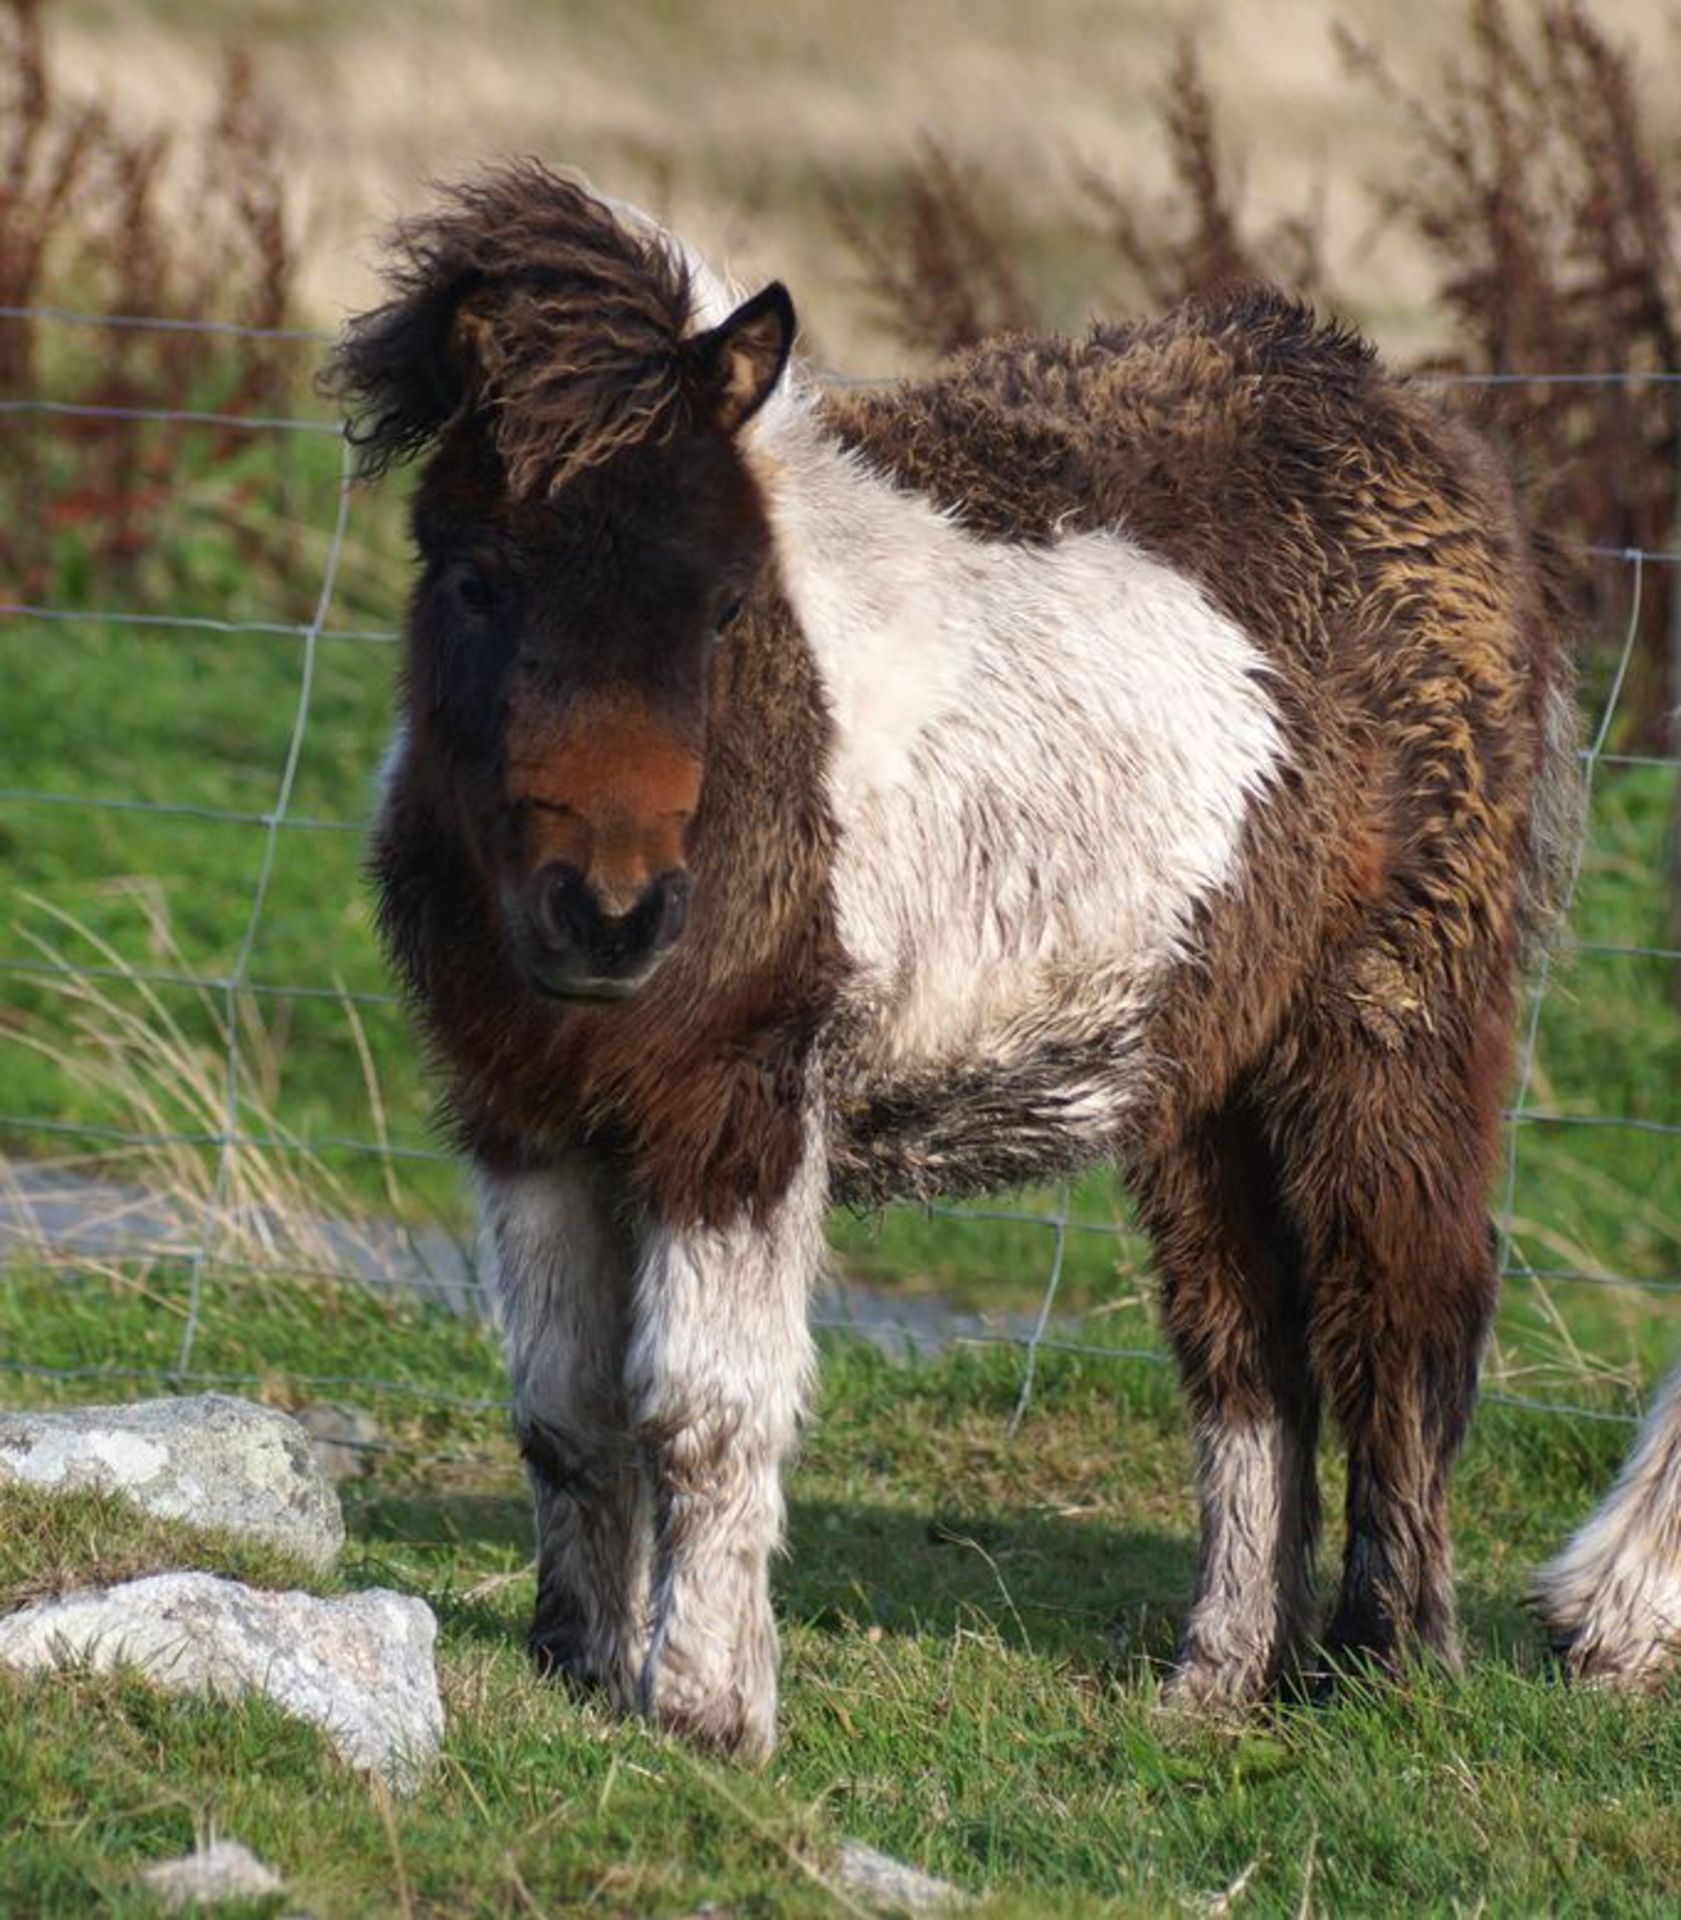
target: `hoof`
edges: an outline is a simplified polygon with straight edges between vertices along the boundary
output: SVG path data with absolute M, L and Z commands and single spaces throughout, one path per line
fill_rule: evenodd
M 527 1651 L 534 1672 L 540 1680 L 557 1683 L 579 1700 L 604 1699 L 620 1711 L 636 1710 L 636 1682 L 626 1673 L 623 1654 L 615 1648 L 592 1647 L 578 1620 L 550 1620 L 536 1622 L 527 1637 Z
M 1166 1675 L 1159 1690 L 1159 1706 L 1169 1714 L 1215 1719 L 1234 1717 L 1263 1702 L 1273 1690 L 1269 1678 L 1249 1667 L 1224 1668 L 1210 1663 L 1181 1661 Z
M 1538 1573 L 1530 1597 L 1548 1634 L 1556 1659 L 1569 1677 L 1586 1684 L 1636 1691 L 1656 1691 L 1681 1658 L 1681 1557 L 1669 1536 L 1630 1526 L 1614 1529 L 1602 1517 L 1583 1530 L 1561 1555 Z
M 528 1636 L 527 1651 L 533 1670 L 539 1679 L 561 1683 L 571 1692 L 582 1698 L 598 1694 L 605 1690 L 605 1682 L 587 1661 L 579 1636 L 562 1630 L 534 1628 Z
M 638 1703 L 642 1716 L 652 1724 L 704 1750 L 761 1765 L 772 1753 L 776 1744 L 777 1654 L 775 1635 L 766 1622 L 765 1631 L 748 1633 L 729 1659 L 718 1658 L 721 1649 L 709 1641 L 685 1650 L 668 1642 L 656 1645 L 642 1671 Z
M 1554 1657 L 1566 1677 L 1578 1684 L 1632 1692 L 1661 1691 L 1681 1656 L 1681 1623 L 1647 1611 L 1621 1612 L 1613 1608 L 1590 1607 L 1578 1616 L 1542 1610 Z
M 777 1738 L 774 1717 L 754 1712 L 740 1700 L 690 1702 L 666 1699 L 656 1703 L 648 1719 L 661 1730 L 701 1750 L 757 1767 L 766 1763 L 773 1754 Z

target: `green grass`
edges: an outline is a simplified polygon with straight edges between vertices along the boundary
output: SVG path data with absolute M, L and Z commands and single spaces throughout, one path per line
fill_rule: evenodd
M 518 1646 L 532 1597 L 525 1498 L 500 1411 L 439 1408 L 428 1394 L 493 1385 L 497 1366 L 484 1337 L 443 1316 L 295 1286 L 247 1302 L 248 1340 L 272 1352 L 266 1391 L 284 1403 L 309 1397 L 292 1370 L 330 1371 L 338 1349 L 306 1339 L 302 1301 L 344 1339 L 380 1340 L 380 1371 L 414 1391 L 355 1396 L 377 1413 L 390 1449 L 345 1493 L 351 1542 L 336 1572 L 313 1577 L 270 1554 L 140 1519 L 112 1500 L 0 1493 L 0 1606 L 56 1588 L 168 1566 L 202 1566 L 271 1584 L 398 1587 L 436 1606 L 448 1729 L 442 1761 L 414 1799 L 391 1806 L 312 1734 L 264 1706 L 172 1702 L 123 1677 L 0 1683 L 0 1912 L 149 1914 L 135 1870 L 211 1829 L 239 1837 L 288 1876 L 287 1899 L 258 1911 L 363 1914 L 694 1913 L 708 1902 L 743 1916 L 846 1912 L 831 1866 L 842 1838 L 861 1839 L 955 1881 L 997 1914 L 1190 1912 L 1242 1879 L 1243 1912 L 1667 1912 L 1681 1896 L 1681 1720 L 1675 1699 L 1626 1702 L 1562 1689 L 1546 1675 L 1521 1603 L 1526 1575 L 1608 1475 L 1624 1435 L 1486 1407 L 1455 1488 L 1469 1663 L 1462 1681 L 1420 1674 L 1406 1692 L 1357 1689 L 1330 1709 L 1278 1708 L 1226 1726 L 1184 1726 L 1160 1714 L 1154 1688 L 1193 1574 L 1194 1512 L 1182 1415 L 1165 1369 L 1046 1356 L 1023 1431 L 1008 1435 L 1020 1358 L 976 1350 L 905 1368 L 849 1343 L 827 1350 L 819 1411 L 790 1485 L 790 1551 L 775 1580 L 785 1640 L 783 1744 L 762 1775 L 713 1762 L 530 1679 Z M 114 1347 L 153 1306 L 113 1288 L 34 1277 L 20 1305 L 50 1347 L 86 1353 L 89 1328 L 110 1316 Z

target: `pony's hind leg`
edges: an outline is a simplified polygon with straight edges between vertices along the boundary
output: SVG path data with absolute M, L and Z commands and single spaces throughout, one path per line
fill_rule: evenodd
M 1448 1478 L 1468 1421 L 1497 1288 L 1497 1270 L 1485 1199 L 1497 1134 L 1499 1095 L 1507 1048 L 1504 1011 L 1473 1018 L 1458 1050 L 1422 1022 L 1403 1047 L 1332 1015 L 1297 1035 L 1294 1082 L 1272 1116 L 1306 1263 L 1312 1361 L 1348 1445 L 1346 1539 L 1341 1590 L 1323 1641 L 1333 1668 L 1351 1658 L 1393 1673 L 1420 1650 L 1458 1667 L 1458 1639 L 1446 1502 Z
M 512 1385 L 514 1423 L 535 1501 L 539 1590 L 529 1645 L 536 1667 L 586 1689 L 600 1687 L 621 1709 L 632 1710 L 646 1643 L 651 1523 L 628 1421 L 623 1380 L 634 1247 L 630 1233 L 618 1216 L 607 1168 L 582 1154 L 556 1168 L 509 1177 L 480 1173 L 481 1209 L 492 1239 L 503 1334 Z
M 1681 1369 L 1672 1374 L 1651 1410 L 1635 1447 L 1610 1494 L 1564 1549 L 1536 1578 L 1536 1599 L 1559 1656 L 1571 1672 L 1584 1679 L 1635 1688 L 1659 1684 L 1681 1650 Z
M 1312 1624 L 1312 1563 L 1318 1518 L 1315 1457 L 1318 1399 L 1307 1364 L 1305 1315 L 1295 1249 L 1274 1178 L 1272 1158 L 1248 1110 L 1237 1102 L 1221 1113 L 1199 1118 L 1174 1140 L 1146 1155 L 1138 1170 L 1138 1193 L 1162 1274 L 1165 1316 L 1195 1423 L 1202 1527 L 1197 1586 L 1167 1697 L 1180 1704 L 1251 1701 L 1272 1687 Z

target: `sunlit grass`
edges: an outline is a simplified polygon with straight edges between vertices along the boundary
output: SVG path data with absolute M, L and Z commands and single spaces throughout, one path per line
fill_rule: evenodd
M 1183 1415 L 1165 1369 L 1045 1356 L 1027 1424 L 1011 1437 L 1018 1357 L 969 1350 L 930 1365 L 896 1366 L 848 1342 L 828 1347 L 814 1425 L 790 1479 L 790 1551 L 775 1577 L 785 1633 L 783 1745 L 763 1776 L 706 1760 L 529 1679 L 519 1644 L 532 1596 L 526 1495 L 501 1410 L 429 1405 L 426 1394 L 495 1381 L 488 1337 L 451 1317 L 297 1284 L 252 1292 L 240 1305 L 247 1356 L 269 1356 L 265 1395 L 298 1405 L 357 1343 L 417 1394 L 357 1390 L 383 1431 L 368 1477 L 345 1486 L 351 1543 L 334 1573 L 310 1576 L 269 1554 L 143 1520 L 98 1495 L 64 1504 L 0 1491 L 0 1602 L 164 1566 L 201 1566 L 270 1584 L 387 1585 L 428 1598 L 440 1614 L 440 1675 L 450 1721 L 442 1762 L 416 1798 L 389 1809 L 312 1734 L 262 1705 L 173 1702 L 122 1678 L 0 1684 L 0 1910 L 148 1913 L 134 1870 L 210 1829 L 238 1836 L 288 1876 L 287 1910 L 333 1917 L 394 1912 L 398 1862 L 415 1913 L 693 1912 L 709 1901 L 745 1914 L 845 1912 L 832 1867 L 840 1840 L 857 1837 L 987 1897 L 987 1913 L 1136 1914 L 1191 1910 L 1242 1879 L 1253 1912 L 1662 1911 L 1681 1884 L 1672 1798 L 1681 1780 L 1681 1723 L 1672 1700 L 1625 1702 L 1562 1689 L 1547 1676 L 1521 1600 L 1529 1571 L 1610 1471 L 1622 1433 L 1485 1408 L 1456 1484 L 1455 1509 L 1470 1659 L 1461 1682 L 1421 1673 L 1405 1693 L 1355 1688 L 1333 1710 L 1275 1709 L 1227 1726 L 1184 1726 L 1159 1715 L 1155 1691 L 1193 1575 L 1195 1516 Z M 154 1304 L 113 1284 L 18 1276 L 0 1288 L 13 1316 L 25 1316 L 57 1355 L 133 1346 Z

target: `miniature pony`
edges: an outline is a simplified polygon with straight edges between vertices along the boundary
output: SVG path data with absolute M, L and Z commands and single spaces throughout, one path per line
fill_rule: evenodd
M 384 936 L 438 1064 L 493 1248 L 518 1433 L 536 1499 L 540 1583 L 531 1645 L 541 1666 L 707 1744 L 762 1756 L 774 1741 L 777 1649 L 766 1566 L 784 1525 L 780 1476 L 813 1371 L 806 1313 L 829 1205 L 970 1193 L 1118 1163 L 1152 1237 L 1199 1455 L 1201 1562 L 1170 1692 L 1184 1703 L 1253 1701 L 1305 1654 L 1396 1668 L 1418 1652 L 1457 1657 L 1446 1495 L 1497 1287 L 1485 1201 L 1509 1055 L 1520 933 L 1547 905 L 1571 768 L 1570 689 L 1538 549 L 1488 448 L 1379 370 L 1364 344 L 1268 291 L 1074 339 L 1007 337 L 895 388 L 825 394 L 791 360 L 796 318 L 780 284 L 744 300 L 647 218 L 530 163 L 467 184 L 398 234 L 387 302 L 350 325 L 337 362 L 368 471 L 422 454 L 401 707 L 372 854 Z M 1321 1633 L 1312 1583 L 1322 1402 L 1349 1450 L 1341 1592 Z

